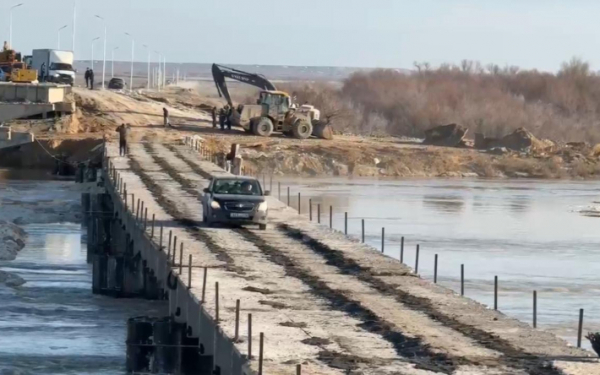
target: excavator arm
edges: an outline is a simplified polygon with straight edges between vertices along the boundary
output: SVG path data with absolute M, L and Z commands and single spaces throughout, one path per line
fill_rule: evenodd
M 220 97 L 225 97 L 229 105 L 233 107 L 233 103 L 227 87 L 225 78 L 233 79 L 259 88 L 263 90 L 276 90 L 276 87 L 267 79 L 263 76 L 242 71 L 216 64 L 212 64 L 212 70 L 213 78 Z

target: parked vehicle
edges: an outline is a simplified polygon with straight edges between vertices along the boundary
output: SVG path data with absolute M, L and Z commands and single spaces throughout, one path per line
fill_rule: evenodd
M 41 81 L 68 84 L 74 86 L 76 70 L 73 68 L 74 56 L 72 51 L 48 49 L 37 49 L 32 51 L 32 67 L 38 71 L 38 75 Z
M 125 83 L 123 79 L 121 78 L 117 78 L 115 77 L 110 80 L 108 84 L 108 88 L 111 89 L 117 90 L 121 90 L 125 88 Z
M 258 224 L 261 230 L 266 230 L 267 226 L 268 206 L 265 197 L 269 195 L 269 192 L 263 192 L 262 188 L 258 180 L 247 177 L 233 176 L 231 177 L 215 178 L 211 182 L 208 188 L 204 189 L 204 195 L 202 200 L 203 208 L 203 221 L 209 225 L 215 223 L 240 225 L 253 224 Z

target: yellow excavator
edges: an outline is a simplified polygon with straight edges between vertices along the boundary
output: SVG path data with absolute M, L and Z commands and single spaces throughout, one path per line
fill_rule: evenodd
M 280 132 L 287 136 L 299 139 L 305 139 L 311 136 L 328 140 L 333 139 L 333 133 L 329 124 L 321 121 L 320 116 L 320 111 L 313 106 L 306 104 L 298 106 L 293 103 L 290 95 L 285 92 L 277 90 L 274 84 L 262 76 L 219 65 L 213 63 L 212 68 L 213 78 L 220 97 L 224 97 L 231 108 L 232 112 L 229 119 L 233 125 L 242 127 L 246 132 L 261 136 L 268 137 L 275 131 Z M 230 78 L 262 89 L 255 104 L 234 106 L 226 84 L 225 78 Z
M 37 70 L 30 68 L 22 59 L 21 53 L 19 53 L 9 47 L 7 42 L 4 42 L 4 46 L 0 54 L 0 67 L 2 79 L 4 81 L 19 83 L 30 83 L 38 80 L 38 76 Z

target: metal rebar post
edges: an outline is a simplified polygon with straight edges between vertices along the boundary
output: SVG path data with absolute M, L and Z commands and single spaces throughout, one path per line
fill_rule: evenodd
M 494 310 L 498 310 L 498 276 L 495 276 L 494 279 Z
M 147 229 L 147 223 L 148 211 L 147 207 L 145 208 L 144 209 L 144 233 Z
M 248 359 L 251 359 L 252 357 L 252 314 L 248 314 Z
M 365 220 L 363 219 L 361 219 L 362 233 L 362 243 L 365 243 Z
M 418 274 L 419 260 L 420 250 L 420 246 L 418 243 L 416 246 L 415 269 L 415 274 Z
M 216 323 L 219 324 L 219 284 L 217 281 L 215 284 L 215 313 Z
M 278 182 L 278 198 L 280 202 L 281 200 L 281 182 Z
M 137 201 L 136 214 L 135 218 L 136 222 L 136 224 L 139 220 L 140 208 L 141 208 L 140 206 L 141 202 L 139 198 Z
M 434 283 L 437 283 L 438 264 L 438 254 L 435 254 L 434 259 Z
M 537 291 L 533 291 L 533 328 L 537 328 Z
M 296 367 L 296 375 L 301 375 L 302 373 L 302 366 L 301 364 L 297 364 Z
M 330 204 L 329 217 L 329 226 L 331 230 L 333 226 L 333 209 L 331 205 Z
M 124 192 L 124 200 L 123 198 L 124 202 L 125 209 L 127 212 L 128 208 L 128 201 L 127 197 L 128 193 L 127 194 L 127 189 L 125 189 Z
M 235 331 L 234 342 L 237 342 L 239 339 L 239 329 L 240 309 L 240 300 L 238 299 L 236 300 L 235 325 Z
M 266 176 L 263 172 L 263 182 L 262 186 L 266 186 Z
M 163 231 L 164 229 L 162 224 L 161 223 L 160 230 L 159 251 L 162 251 L 163 249 Z
M 311 222 L 313 218 L 312 215 L 312 199 L 309 199 L 309 219 Z
M 263 365 L 264 345 L 264 334 L 262 331 L 260 334 L 259 346 L 258 375 L 262 375 L 263 373 Z
M 348 212 L 345 212 L 344 217 L 344 234 L 347 235 L 348 233 Z
M 584 313 L 584 309 L 580 309 L 579 314 L 578 336 L 577 339 L 577 347 L 580 348 L 581 348 L 582 341 L 583 321 Z
M 300 216 L 301 212 L 301 194 L 299 191 L 298 196 L 298 213 Z
M 169 262 L 171 257 L 172 239 L 172 230 L 170 230 L 169 233 L 168 251 L 167 254 L 167 262 Z
M 382 227 L 381 245 L 381 252 L 384 253 L 385 251 L 385 229 L 386 228 Z
M 151 238 L 154 239 L 155 227 L 155 214 L 153 214 L 152 217 L 152 221 L 151 234 Z
M 321 221 L 321 208 L 320 210 L 321 206 L 320 204 L 321 203 L 317 204 L 317 221 L 320 225 Z
M 183 242 L 181 242 L 180 245 L 180 256 L 179 271 L 179 275 L 182 275 L 183 259 Z
M 403 265 L 404 261 L 404 237 L 401 237 L 400 254 L 400 261 Z
M 288 187 L 287 190 L 287 204 L 289 208 L 290 205 L 290 187 Z
M 202 292 L 201 299 L 201 303 L 204 303 L 205 301 L 205 297 L 207 278 L 207 267 L 204 267 L 203 280 Z
M 175 266 L 176 257 L 177 249 L 177 236 L 174 236 L 172 252 L 172 258 L 171 265 L 174 266 Z
M 461 264 L 461 296 L 464 296 L 464 264 Z
M 188 277 L 188 289 L 191 289 L 192 285 L 192 254 L 189 254 L 189 260 Z

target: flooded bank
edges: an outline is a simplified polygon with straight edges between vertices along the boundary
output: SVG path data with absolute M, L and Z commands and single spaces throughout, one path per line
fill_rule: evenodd
M 551 331 L 571 342 L 576 343 L 579 308 L 585 308 L 584 332 L 600 330 L 600 303 L 594 298 L 600 288 L 600 282 L 597 277 L 600 267 L 596 260 L 600 252 L 600 233 L 597 229 L 600 218 L 594 217 L 600 200 L 597 182 L 465 180 L 405 180 L 401 181 L 357 179 L 282 179 L 282 200 L 287 200 L 287 186 L 291 186 L 291 207 L 297 207 L 297 193 L 302 192 L 302 213 L 308 213 L 308 199 L 314 200 L 313 214 L 316 220 L 317 203 L 321 203 L 321 223 L 329 224 L 329 205 L 334 207 L 333 227 L 344 231 L 344 211 L 349 213 L 348 232 L 359 239 L 361 234 L 361 219 L 365 218 L 366 242 L 381 250 L 381 228 L 386 227 L 385 253 L 398 260 L 401 236 L 405 237 L 404 262 L 414 268 L 416 244 L 420 244 L 419 275 L 433 280 L 434 256 L 439 253 L 439 283 L 456 291 L 460 291 L 460 265 L 465 264 L 465 295 L 489 306 L 493 306 L 493 282 L 495 274 L 499 276 L 499 309 L 508 315 L 532 324 L 532 292 L 538 290 L 538 327 Z M 273 194 L 278 195 L 278 184 L 274 181 Z
M 0 369 L 21 374 L 114 374 L 125 373 L 126 322 L 129 317 L 143 315 L 162 315 L 164 304 L 141 300 L 119 300 L 92 294 L 92 269 L 86 262 L 86 246 L 80 224 L 43 223 L 22 225 L 28 235 L 26 246 L 13 261 L 0 262 L 0 270 L 21 276 L 27 282 L 20 287 L 12 288 L 0 285 Z M 45 202 L 54 202 L 67 207 L 80 199 L 79 194 L 74 194 L 72 183 L 29 181 L 0 182 L 0 197 L 3 202 L 12 202 L 12 210 L 18 211 L 18 202 L 25 201 L 37 207 Z M 47 218 L 53 221 L 56 216 L 60 213 L 56 210 Z M 20 213 L 29 211 L 27 207 Z

